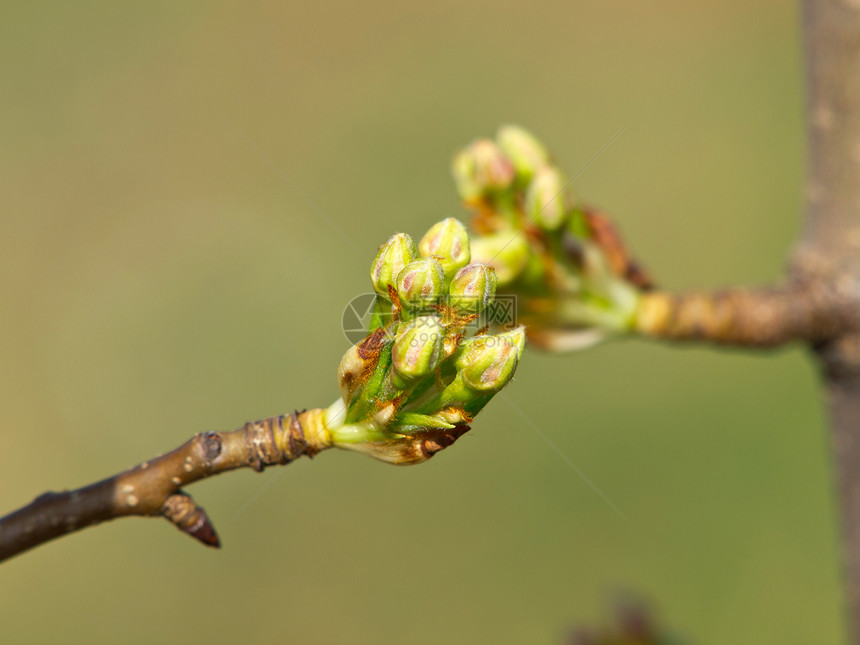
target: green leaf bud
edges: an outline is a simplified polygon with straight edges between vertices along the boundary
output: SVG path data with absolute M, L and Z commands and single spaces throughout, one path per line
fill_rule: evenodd
M 496 273 L 492 266 L 478 263 L 472 263 L 460 269 L 454 277 L 449 288 L 449 301 L 451 306 L 464 313 L 478 313 L 484 310 L 494 299 L 497 281 Z
M 374 290 L 381 298 L 389 299 L 388 285 L 395 286 L 397 277 L 404 267 L 414 260 L 418 255 L 414 242 L 408 234 L 402 233 L 397 233 L 381 246 L 371 266 L 370 275 Z
M 443 356 L 444 331 L 440 320 L 435 316 L 421 316 L 404 325 L 397 335 L 392 350 L 392 382 L 398 389 L 404 389 L 424 377 L 433 373 Z
M 552 231 L 557 229 L 564 223 L 567 206 L 564 191 L 566 183 L 559 169 L 550 165 L 546 165 L 539 168 L 536 172 L 526 191 L 525 200 L 525 212 L 527 217 L 535 222 L 545 230 Z
M 525 129 L 515 125 L 505 125 L 499 129 L 496 139 L 501 149 L 511 160 L 515 168 L 518 178 L 524 183 L 529 181 L 538 169 L 549 161 L 549 155 L 544 145 L 533 135 Z
M 490 193 L 499 191 L 509 188 L 513 183 L 515 176 L 515 169 L 512 162 L 495 142 L 487 139 L 481 139 L 473 142 L 466 148 L 456 155 L 452 163 L 452 173 L 459 193 L 462 199 L 468 202 L 473 202 Z
M 468 232 L 463 224 L 455 218 L 447 218 L 432 226 L 422 238 L 418 246 L 421 255 L 425 257 L 433 257 L 438 260 L 442 267 L 446 282 L 450 280 L 459 269 L 469 263 L 470 257 L 470 248 Z
M 495 335 L 475 336 L 462 349 L 456 360 L 456 366 L 458 370 L 458 378 L 463 384 L 476 393 L 487 393 L 500 391 L 512 378 L 525 343 L 525 327 L 520 327 L 510 332 Z
M 515 280 L 524 270 L 528 264 L 531 253 L 531 248 L 523 233 L 511 230 L 496 233 L 473 238 L 471 246 L 472 261 L 489 265 L 494 267 L 498 286 L 504 286 Z
M 423 258 L 414 261 L 405 266 L 397 276 L 396 285 L 397 293 L 403 307 L 413 311 L 425 310 L 437 303 L 443 293 L 444 274 L 441 265 L 435 258 Z

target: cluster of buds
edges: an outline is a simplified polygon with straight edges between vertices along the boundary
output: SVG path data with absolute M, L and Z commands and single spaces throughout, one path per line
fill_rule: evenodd
M 342 397 L 326 411 L 325 423 L 334 445 L 366 453 L 389 463 L 406 464 L 422 462 L 449 445 L 469 429 L 472 419 L 512 378 L 524 346 L 525 332 L 521 327 L 504 333 L 488 334 L 483 328 L 470 336 L 466 329 L 494 301 L 497 278 L 492 266 L 471 261 L 470 240 L 464 225 L 452 217 L 433 225 L 416 246 L 409 234 L 397 233 L 380 247 L 369 272 L 376 298 L 368 336 L 345 352 L 337 373 Z
M 526 325 L 530 343 L 553 352 L 577 349 L 609 335 L 627 331 L 633 327 L 640 293 L 650 287 L 650 281 L 631 259 L 609 219 L 597 211 L 579 204 L 569 187 L 570 181 L 550 157 L 546 147 L 530 133 L 520 127 L 508 125 L 499 129 L 495 140 L 481 139 L 474 141 L 454 157 L 452 170 L 459 194 L 466 206 L 474 212 L 473 225 L 472 257 L 495 268 L 499 288 L 517 295 L 518 321 Z

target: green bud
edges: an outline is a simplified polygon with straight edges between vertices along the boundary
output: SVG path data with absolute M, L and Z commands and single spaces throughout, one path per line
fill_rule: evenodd
M 444 275 L 441 265 L 435 258 L 423 258 L 414 261 L 405 266 L 397 276 L 396 287 L 398 296 L 404 308 L 415 310 L 425 309 L 432 305 L 437 303 L 443 292 Z
M 418 255 L 412 238 L 404 233 L 396 233 L 387 242 L 380 247 L 371 267 L 370 275 L 374 290 L 378 295 L 387 300 L 389 298 L 388 285 L 395 286 L 397 277 L 404 267 L 415 259 Z
M 493 141 L 485 139 L 475 141 L 455 156 L 452 165 L 452 173 L 459 193 L 462 199 L 470 202 L 478 200 L 486 194 L 503 190 L 511 186 L 515 177 L 515 170 L 511 161 Z
M 432 226 L 422 238 L 418 246 L 421 255 L 425 257 L 434 257 L 441 264 L 446 282 L 450 280 L 459 269 L 468 264 L 470 257 L 470 250 L 469 237 L 465 226 L 455 218 L 448 218 Z
M 544 165 L 537 170 L 527 189 L 525 199 L 525 212 L 527 217 L 535 222 L 545 230 L 553 231 L 559 228 L 564 222 L 566 212 L 565 181 L 559 169 L 550 165 Z
M 486 393 L 499 391 L 509 382 L 512 377 L 525 344 L 525 327 L 519 327 L 514 330 L 503 334 L 478 336 L 471 338 L 461 350 L 456 360 L 459 380 L 475 393 Z
M 549 155 L 543 144 L 528 131 L 516 125 L 505 125 L 499 129 L 496 139 L 501 149 L 512 161 L 519 179 L 525 183 L 529 181 L 538 169 L 549 161 Z
M 440 321 L 436 316 L 422 316 L 411 321 L 398 332 L 392 350 L 392 382 L 398 389 L 404 389 L 422 378 L 431 374 L 436 368 L 443 356 L 443 349 L 444 331 Z
M 525 327 L 519 327 L 511 332 L 495 335 L 484 335 L 470 338 L 458 349 L 454 359 L 454 365 L 457 371 L 455 378 L 445 389 L 432 399 L 423 404 L 417 411 L 422 414 L 430 414 L 454 424 L 460 419 L 465 422 L 480 411 L 511 379 L 515 371 L 525 343 Z
M 477 237 L 472 240 L 471 251 L 473 261 L 489 265 L 494 267 L 498 286 L 507 285 L 517 278 L 524 270 L 528 264 L 531 254 L 531 246 L 521 231 L 508 230 L 497 233 Z
M 496 274 L 492 266 L 478 263 L 472 263 L 459 270 L 452 280 L 449 290 L 450 304 L 458 310 L 467 313 L 478 313 L 484 310 L 494 299 L 497 281 Z

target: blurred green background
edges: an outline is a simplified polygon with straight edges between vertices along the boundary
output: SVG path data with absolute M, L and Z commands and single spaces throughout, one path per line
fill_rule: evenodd
M 575 181 L 581 195 L 614 213 L 629 241 L 665 287 L 767 282 L 779 276 L 798 229 L 803 158 L 801 62 L 796 6 L 775 0 L 515 2 L 433 3 L 32 3 L 0 7 L 0 398 L 4 419 L 0 465 L 0 511 L 8 511 L 47 489 L 80 486 L 173 447 L 197 430 L 237 428 L 248 419 L 331 403 L 337 395 L 335 369 L 347 343 L 339 327 L 346 303 L 369 288 L 366 264 L 242 138 L 241 130 L 369 257 L 392 231 L 420 234 L 437 219 L 462 213 L 447 170 L 454 149 L 506 122 L 519 122 L 550 143 L 564 168 L 575 174 L 623 127 L 627 129 Z M 571 625 L 598 622 L 614 590 L 632 589 L 652 601 L 666 624 L 696 643 L 835 643 L 843 634 L 826 432 L 814 367 L 802 350 L 754 354 L 623 341 L 565 358 L 528 354 L 506 394 L 630 520 L 624 520 L 499 397 L 458 445 L 422 467 L 397 469 L 353 454 L 331 452 L 280 471 L 234 473 L 196 485 L 192 492 L 214 519 L 225 549 L 203 549 L 161 521 L 127 519 L 63 539 L 4 564 L 0 573 L 0 641 L 11 643 L 291 642 L 312 643 L 558 643 Z

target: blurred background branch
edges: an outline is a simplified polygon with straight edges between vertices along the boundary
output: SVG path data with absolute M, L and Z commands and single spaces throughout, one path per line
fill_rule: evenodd
M 831 289 L 851 296 L 857 304 L 860 292 L 860 72 L 860 3 L 850 0 L 805 0 L 803 18 L 807 92 L 806 108 L 807 130 L 806 227 L 793 263 L 793 271 L 796 275 L 826 283 Z M 822 365 L 827 404 L 830 409 L 833 464 L 839 499 L 847 615 L 852 643 L 860 643 L 860 332 L 855 330 L 829 339 L 815 347 Z

